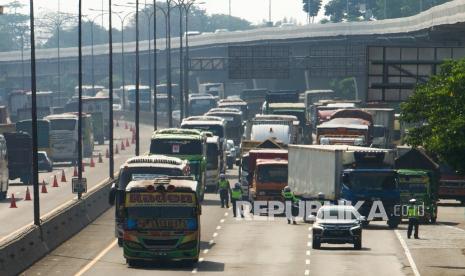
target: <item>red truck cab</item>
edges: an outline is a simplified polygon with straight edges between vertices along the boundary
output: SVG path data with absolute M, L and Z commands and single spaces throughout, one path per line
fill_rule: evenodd
M 280 149 L 258 149 L 249 151 L 249 166 L 250 180 L 249 196 L 251 201 L 272 201 L 276 200 L 283 201 L 281 193 L 284 187 L 287 186 L 288 172 L 288 151 Z

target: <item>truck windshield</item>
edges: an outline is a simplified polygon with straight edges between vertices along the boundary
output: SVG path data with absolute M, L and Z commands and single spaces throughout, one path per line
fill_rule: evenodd
M 194 140 L 172 139 L 153 139 L 151 143 L 150 152 L 152 154 L 157 154 L 180 155 L 201 155 L 203 151 L 202 148 L 202 142 L 199 140 Z
M 358 172 L 350 174 L 350 180 L 348 186 L 355 190 L 392 190 L 396 189 L 397 185 L 397 181 L 395 175 L 391 173 L 372 173 Z
M 209 143 L 211 144 L 207 144 L 207 169 L 212 170 L 217 169 L 218 167 L 219 152 L 217 144 Z
M 76 127 L 77 119 L 55 119 L 50 121 L 51 129 L 52 130 L 65 130 L 72 131 L 76 129 Z
M 260 182 L 287 182 L 288 178 L 288 169 L 287 165 L 263 165 L 258 167 L 258 173 L 257 177 Z

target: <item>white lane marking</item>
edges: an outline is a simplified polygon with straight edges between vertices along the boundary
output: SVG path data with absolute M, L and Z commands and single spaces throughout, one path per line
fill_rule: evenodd
M 310 251 L 308 249 L 306 252 L 307 257 L 308 256 L 310 256 Z
M 215 242 L 214 241 L 213 239 L 209 241 L 209 245 L 211 245 Z
M 111 243 L 103 250 L 90 262 L 88 264 L 75 274 L 75 276 L 80 276 L 84 274 L 86 272 L 93 266 L 117 244 L 117 239 L 116 239 Z
M 311 225 L 308 229 L 310 232 L 312 230 L 312 226 Z
M 228 216 L 228 212 L 225 212 L 224 216 Z
M 213 237 L 217 237 L 218 235 L 219 234 L 215 232 L 213 235 Z
M 306 259 L 305 263 L 306 261 L 306 265 L 310 265 L 310 259 Z
M 421 275 L 419 272 L 415 263 L 408 247 L 405 241 L 398 230 L 395 230 L 396 235 L 400 243 L 403 248 L 411 267 L 413 272 L 415 276 L 419 276 Z
M 203 249 L 203 254 L 207 254 L 209 250 L 210 249 L 205 249 L 204 251 Z
M 308 234 L 308 238 L 311 239 L 312 238 L 312 234 Z
M 221 228 L 221 226 L 217 226 L 216 229 L 216 230 L 220 230 Z
M 309 241 L 307 244 L 308 247 L 311 247 L 312 245 L 311 241 L 310 243 Z
M 203 262 L 204 260 L 204 258 L 199 258 L 199 261 L 197 262 Z
M 197 267 L 196 269 L 195 267 L 192 271 L 192 274 L 196 274 L 198 271 Z
M 305 275 L 310 275 L 310 270 L 305 270 L 304 276 Z
M 220 223 L 224 223 L 224 221 L 226 220 L 222 219 L 221 218 Z

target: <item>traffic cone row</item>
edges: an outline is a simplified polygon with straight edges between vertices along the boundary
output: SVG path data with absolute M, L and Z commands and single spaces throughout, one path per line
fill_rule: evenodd
M 109 158 L 109 152 L 108 148 L 106 149 L 105 158 Z
M 43 180 L 42 184 L 41 193 L 48 193 L 46 186 L 46 184 L 44 180 Z
M 118 144 L 116 144 L 115 154 L 119 154 L 119 151 Z
M 31 197 L 29 187 L 27 187 L 26 192 L 25 201 L 31 201 L 32 200 Z
M 10 204 L 10 208 L 17 208 L 16 201 L 16 200 L 13 193 L 12 192 Z
M 125 145 L 123 141 L 121 141 L 121 149 L 122 151 L 125 150 Z
M 65 172 L 66 171 L 62 170 L 61 182 L 67 182 L 66 175 L 65 177 Z
M 91 168 L 95 167 L 95 163 L 93 159 L 93 156 L 91 156 L 90 163 L 90 167 L 93 167 Z
M 98 163 L 103 163 L 102 155 L 99 151 L 98 159 Z
M 59 187 L 58 184 L 57 178 L 55 174 L 54 177 L 54 178 L 53 182 L 52 187 L 55 188 Z
M 130 144 L 128 139 L 126 139 L 126 145 L 125 143 L 126 148 L 130 147 Z

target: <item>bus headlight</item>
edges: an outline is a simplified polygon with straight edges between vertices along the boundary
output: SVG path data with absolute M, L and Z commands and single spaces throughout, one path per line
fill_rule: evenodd
M 330 139 L 325 137 L 321 137 L 323 138 L 320 138 L 320 144 L 323 145 L 330 145 Z

